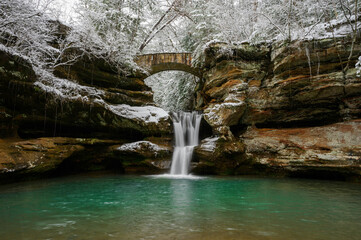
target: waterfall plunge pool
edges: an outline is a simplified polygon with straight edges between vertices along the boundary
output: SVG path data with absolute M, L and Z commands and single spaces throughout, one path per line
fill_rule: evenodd
M 37 239 L 193 239 L 243 239 L 247 240 L 262 239 L 336 239 L 361 239 L 361 185 L 352 183 L 306 180 L 284 179 L 210 177 L 195 179 L 176 179 L 145 176 L 96 175 L 82 175 L 42 181 L 37 181 L 0 186 L 0 239 Z

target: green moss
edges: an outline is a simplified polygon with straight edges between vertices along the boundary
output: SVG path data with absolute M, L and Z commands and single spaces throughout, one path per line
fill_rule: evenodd
M 128 158 L 127 160 L 123 161 L 122 160 L 122 164 L 124 167 L 131 166 L 147 166 L 148 164 L 144 159 L 134 158 Z
M 325 38 L 327 39 L 316 40 L 318 44 L 322 45 L 320 46 L 325 46 L 325 45 L 327 46 L 331 44 L 335 44 L 334 43 L 335 40 L 331 38 Z
M 39 87 L 35 86 L 34 87 L 34 91 L 37 92 L 42 92 L 42 91 Z
M 353 69 L 349 69 L 346 73 L 346 78 L 352 78 L 356 76 L 357 74 L 357 69 L 355 68 L 351 68 Z
M 20 73 L 22 72 L 16 72 L 18 71 L 14 72 L 10 72 L 11 74 L 12 75 L 20 79 L 24 78 L 24 76 Z
M 107 126 L 107 124 L 105 120 L 101 115 L 100 113 L 96 113 L 98 114 L 96 115 L 99 120 L 100 120 L 99 123 L 99 124 L 103 126 Z
M 210 167 L 214 167 L 215 166 L 215 162 L 202 161 L 202 163 L 201 161 L 202 166 Z
M 88 113 L 86 112 L 81 112 L 80 115 L 80 117 L 85 119 L 88 118 Z
M 16 168 L 16 164 L 10 162 L 8 163 L 2 163 L 3 166 L 8 169 L 12 169 Z
M 88 139 L 90 138 L 76 138 L 76 141 L 79 143 L 87 145 L 93 145 L 100 142 L 102 141 L 96 138 Z

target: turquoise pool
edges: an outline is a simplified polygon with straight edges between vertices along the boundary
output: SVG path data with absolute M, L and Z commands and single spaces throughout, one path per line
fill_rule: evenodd
M 262 239 L 298 239 L 357 240 L 361 239 L 361 185 L 352 183 L 309 180 L 253 178 L 232 178 L 214 177 L 187 179 L 171 179 L 166 177 L 103 175 L 85 175 L 5 185 L 0 187 L 0 239 L 73 239 L 224 239 L 243 239 L 247 240 Z

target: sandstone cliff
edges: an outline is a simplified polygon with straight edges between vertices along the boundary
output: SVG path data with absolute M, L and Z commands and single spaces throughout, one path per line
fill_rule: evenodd
M 85 56 L 77 61 L 74 65 L 56 68 L 53 75 L 45 73 L 39 74 L 39 70 L 35 71 L 30 62 L 20 57 L 5 51 L 0 51 L 0 157 L 0 178 L 4 180 L 26 176 L 33 177 L 56 174 L 62 171 L 66 172 L 96 169 L 116 169 L 121 172 L 126 172 L 131 158 L 117 154 L 114 150 L 114 146 L 125 143 L 142 140 L 148 137 L 163 137 L 168 140 L 172 132 L 171 121 L 167 112 L 154 106 L 153 95 L 150 88 L 144 84 L 143 80 L 134 76 L 121 76 L 108 64 L 101 59 Z M 151 172 L 164 171 L 155 162 Z M 163 144 L 169 146 L 170 140 Z M 133 166 L 132 172 L 137 172 Z
M 266 173 L 315 177 L 338 178 L 359 177 L 361 166 L 360 135 L 361 101 L 361 79 L 356 74 L 355 64 L 361 50 L 361 44 L 358 40 L 352 49 L 352 38 L 336 38 L 307 41 L 296 41 L 289 43 L 282 42 L 252 45 L 246 43 L 235 46 L 219 43 L 211 45 L 206 51 L 206 62 L 203 85 L 197 95 L 197 109 L 203 110 L 206 121 L 210 124 L 217 139 L 212 141 L 213 151 L 217 153 L 217 159 L 209 156 L 209 140 L 204 140 L 202 145 L 196 150 L 196 157 L 199 164 L 194 170 L 198 172 L 233 173 Z M 229 148 L 233 144 L 239 147 Z
M 194 153 L 193 172 L 199 174 L 266 174 L 286 176 L 303 176 L 316 178 L 359 179 L 361 175 L 361 145 L 359 137 L 361 133 L 361 79 L 356 74 L 355 64 L 361 50 L 361 45 L 358 40 L 352 49 L 351 39 L 346 38 L 306 41 L 282 42 L 252 45 L 246 43 L 235 46 L 219 43 L 213 44 L 206 49 L 203 82 L 197 89 L 196 108 L 204 112 L 204 118 L 211 128 L 214 136 L 203 140 Z M 0 53 L 0 155 L 0 179 L 47 176 L 68 172 L 111 169 L 127 173 L 159 173 L 169 169 L 171 154 L 171 122 L 167 112 L 153 106 L 152 93 L 140 77 L 132 76 L 121 76 L 109 65 L 100 59 L 84 57 L 73 65 L 56 69 L 53 76 L 39 77 L 27 60 L 4 51 Z M 204 129 L 204 136 L 209 136 L 208 129 Z

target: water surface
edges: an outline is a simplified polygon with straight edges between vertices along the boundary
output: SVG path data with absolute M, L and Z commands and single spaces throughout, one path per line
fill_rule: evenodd
M 246 178 L 222 178 L 218 177 L 177 179 L 161 178 L 145 176 L 87 175 L 7 185 L 0 187 L 0 239 L 164 239 L 243 239 L 247 240 L 262 239 L 317 239 L 338 240 L 342 239 L 357 240 L 361 239 L 361 186 L 357 184 L 338 182 L 280 179 Z

